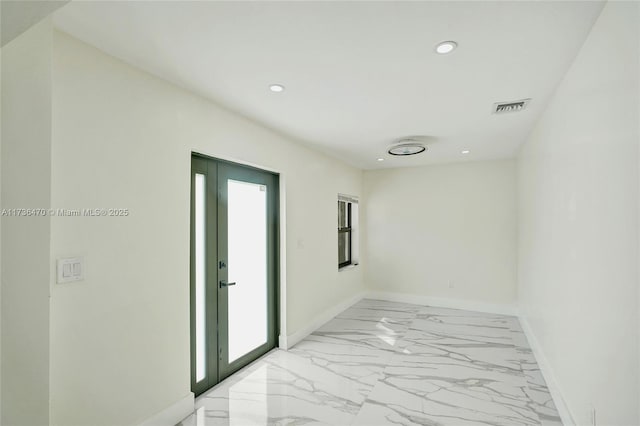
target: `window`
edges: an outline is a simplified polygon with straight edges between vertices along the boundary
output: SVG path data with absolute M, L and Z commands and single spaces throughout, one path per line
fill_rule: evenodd
M 338 267 L 341 268 L 351 265 L 357 265 L 357 221 L 358 213 L 357 215 L 358 202 L 356 198 L 342 195 L 338 195 Z
M 348 202 L 338 200 L 338 255 L 339 267 L 343 267 L 352 264 L 352 252 L 351 248 L 352 244 L 352 229 L 351 225 L 352 211 L 352 205 Z

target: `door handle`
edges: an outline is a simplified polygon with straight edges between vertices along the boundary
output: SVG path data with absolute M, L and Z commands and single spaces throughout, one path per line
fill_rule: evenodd
M 229 283 L 224 280 L 221 280 L 219 283 L 219 288 L 228 287 L 228 286 L 232 286 L 236 285 L 236 282 L 233 282 Z

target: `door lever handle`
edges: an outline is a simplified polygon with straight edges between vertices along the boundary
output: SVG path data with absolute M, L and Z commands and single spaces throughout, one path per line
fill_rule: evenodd
M 221 288 L 225 287 L 232 286 L 236 285 L 236 282 L 233 282 L 229 283 L 224 280 L 221 280 L 219 283 L 219 287 Z

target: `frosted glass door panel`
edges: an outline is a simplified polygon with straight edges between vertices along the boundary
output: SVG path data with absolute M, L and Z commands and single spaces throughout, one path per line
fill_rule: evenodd
M 200 382 L 206 376 L 206 328 L 205 324 L 206 312 L 205 263 L 205 224 L 206 220 L 205 201 L 206 188 L 205 187 L 205 175 L 196 173 L 195 178 L 195 236 L 195 342 L 196 374 L 196 382 Z
M 228 218 L 228 282 L 237 284 L 228 287 L 228 362 L 230 363 L 256 348 L 266 343 L 268 334 L 267 297 L 267 186 L 228 179 L 228 199 L 227 200 Z

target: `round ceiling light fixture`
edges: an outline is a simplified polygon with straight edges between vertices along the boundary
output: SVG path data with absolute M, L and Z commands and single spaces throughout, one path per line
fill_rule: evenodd
M 420 143 L 412 142 L 410 143 L 402 143 L 393 146 L 389 148 L 388 153 L 395 156 L 407 156 L 419 154 L 427 150 L 426 146 Z
M 435 48 L 436 53 L 443 55 L 448 54 L 452 52 L 457 48 L 458 44 L 454 41 L 445 41 L 438 43 Z
M 285 87 L 283 85 L 279 84 L 271 84 L 269 87 L 270 91 L 277 93 L 283 92 L 285 89 Z

